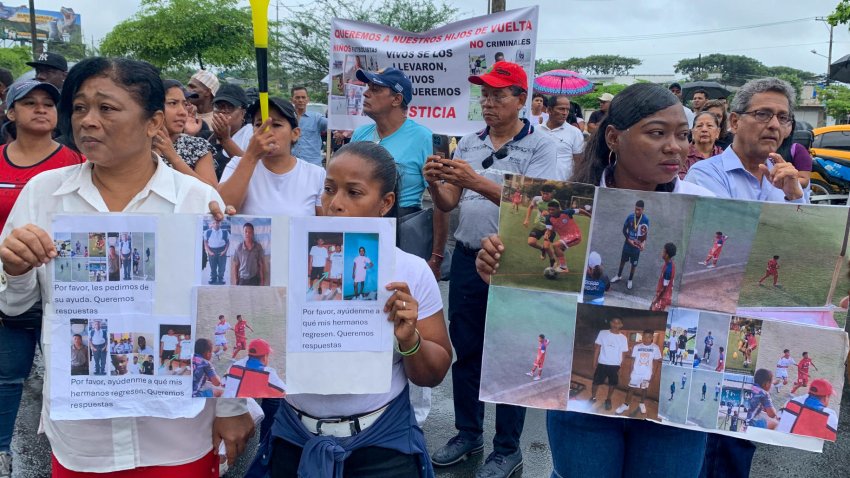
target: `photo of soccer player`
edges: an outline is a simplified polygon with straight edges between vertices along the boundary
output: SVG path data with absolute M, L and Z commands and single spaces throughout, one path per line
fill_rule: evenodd
M 687 240 L 687 250 L 681 250 L 679 264 L 682 276 L 681 284 L 675 304 L 680 307 L 734 313 L 761 210 L 761 204 L 757 202 L 726 200 L 711 198 L 697 198 Z
M 596 251 L 591 251 L 588 257 L 587 265 L 582 293 L 582 302 L 594 305 L 604 305 L 604 295 L 611 288 L 610 280 L 603 267 L 601 256 Z
M 105 233 L 98 232 L 96 233 L 93 232 L 88 234 L 87 257 L 105 257 L 106 237 Z
M 723 366 L 718 370 L 721 359 L 721 348 L 725 350 L 728 338 L 731 317 L 727 315 L 701 311 L 699 317 L 695 342 L 695 357 L 694 368 L 710 371 L 723 371 Z
M 687 411 L 686 423 L 690 425 L 696 425 L 704 428 L 713 429 L 717 428 L 717 419 L 720 406 L 720 400 L 722 389 L 723 374 L 706 370 L 694 369 L 692 376 L 692 380 L 691 389 Z
M 605 294 L 605 305 L 662 310 L 676 303 L 681 274 L 674 273 L 680 251 L 685 250 L 687 229 L 695 198 L 684 195 L 669 195 L 614 189 L 598 189 L 589 249 L 598 252 L 610 278 L 611 288 Z
M 758 348 L 762 333 L 762 320 L 733 316 L 730 322 L 729 333 L 727 342 L 725 370 L 729 372 L 752 375 L 760 352 Z
M 343 300 L 377 300 L 379 249 L 379 235 L 372 233 L 344 233 L 343 262 L 344 266 L 343 273 Z
M 658 366 L 663 345 L 666 314 L 649 311 L 579 304 L 577 314 L 575 348 L 568 410 L 588 413 L 646 418 L 655 418 L 658 413 L 661 374 Z
M 307 301 L 342 300 L 343 296 L 343 288 L 345 272 L 344 247 L 344 233 L 330 232 L 312 232 L 308 234 L 307 285 Z M 349 270 L 349 282 L 351 275 Z
M 848 212 L 845 206 L 803 205 L 764 203 L 762 209 L 742 285 L 738 304 L 739 308 L 777 307 L 792 308 L 825 306 L 833 279 L 833 275 L 846 233 Z
M 814 381 L 820 379 L 829 383 L 832 389 L 829 399 L 829 405 L 822 403 L 814 403 L 812 398 L 809 404 L 816 410 L 820 407 L 832 406 L 836 413 L 840 408 L 841 397 L 845 379 L 844 364 L 847 354 L 844 332 L 840 329 L 828 330 L 803 326 L 788 322 L 765 320 L 761 326 L 760 354 L 756 366 L 771 371 L 774 378 L 767 391 L 778 413 L 794 399 L 798 404 L 789 404 L 801 412 Z M 800 423 L 798 430 L 805 430 Z M 821 418 L 828 418 L 825 413 Z M 803 422 L 808 422 L 808 416 Z
M 479 399 L 486 402 L 505 403 L 538 408 L 566 410 L 570 387 L 570 371 L 573 361 L 573 346 L 575 332 L 576 297 L 542 291 L 529 291 L 495 286 L 490 288 L 484 339 L 484 348 Z M 529 314 L 528 310 L 547 310 L 545 314 Z M 529 329 L 537 332 L 529 335 Z
M 663 365 L 661 369 L 661 388 L 662 394 L 659 404 L 658 416 L 662 419 L 676 423 L 685 424 L 687 417 L 689 398 L 693 393 L 690 386 L 693 380 L 693 369 Z
M 675 308 L 670 311 L 666 328 L 664 344 L 665 344 L 664 364 L 669 365 L 693 368 L 695 354 L 697 349 L 696 344 L 697 328 L 700 314 L 699 311 L 677 308 Z
M 723 378 L 720 402 L 720 407 L 717 416 L 717 429 L 735 432 L 743 432 L 746 430 L 747 410 L 746 406 L 752 396 L 753 384 L 753 375 L 724 374 Z
M 500 210 L 499 235 L 505 246 L 505 252 L 500 260 L 499 273 L 492 277 L 493 284 L 531 289 L 578 293 L 582 287 L 595 189 L 589 185 L 544 180 L 515 175 L 507 175 L 503 186 Z M 521 201 L 517 209 L 514 202 L 518 193 Z
M 263 287 L 205 286 L 196 288 L 196 325 L 192 364 L 201 370 L 192 375 L 196 385 L 203 381 L 203 375 L 210 384 L 203 388 L 203 397 L 225 392 L 226 377 L 234 364 L 244 372 L 249 369 L 253 371 L 245 375 L 247 380 L 240 389 L 258 384 L 259 375 L 254 371 L 273 370 L 285 381 L 286 324 L 285 301 L 286 289 L 281 287 Z M 207 355 L 206 345 L 198 345 L 200 339 L 210 343 L 211 349 Z M 216 385 L 212 377 L 212 371 L 222 385 Z M 251 352 L 252 344 L 257 345 L 256 351 Z M 265 343 L 269 350 L 257 344 Z M 255 343 L 258 338 L 264 341 Z

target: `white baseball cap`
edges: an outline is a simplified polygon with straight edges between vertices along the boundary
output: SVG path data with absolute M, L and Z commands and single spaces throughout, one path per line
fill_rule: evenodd
M 600 254 L 597 252 L 593 251 L 589 254 L 588 261 L 588 267 L 593 268 L 602 264 L 602 260 Z

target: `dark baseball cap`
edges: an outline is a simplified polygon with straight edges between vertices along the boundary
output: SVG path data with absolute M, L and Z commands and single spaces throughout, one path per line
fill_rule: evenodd
M 375 72 L 371 72 L 361 69 L 356 72 L 356 76 L 358 80 L 364 83 L 373 83 L 377 85 L 387 87 L 397 93 L 402 94 L 404 102 L 408 106 L 412 100 L 412 85 L 408 77 L 401 71 L 395 68 L 386 68 Z
M 672 82 L 668 88 L 668 89 L 679 88 L 677 89 L 681 90 L 681 85 L 677 82 Z
M 16 101 L 21 99 L 28 95 L 32 90 L 40 89 L 48 93 L 56 104 L 58 103 L 61 95 L 58 89 L 50 83 L 42 82 L 36 80 L 30 79 L 28 80 L 22 80 L 12 84 L 7 91 L 6 104 L 8 108 L 12 107 Z
M 34 68 L 41 66 L 44 66 L 56 69 L 65 72 L 69 71 L 66 59 L 62 55 L 51 52 L 43 52 L 33 61 L 25 64 Z
M 249 101 L 245 92 L 242 88 L 237 85 L 229 84 L 221 85 L 212 102 L 224 101 L 236 107 L 245 107 L 248 105 Z
M 275 109 L 288 120 L 293 129 L 298 127 L 298 121 L 294 106 L 287 100 L 277 97 L 269 97 L 269 107 Z M 253 118 L 256 113 L 260 110 L 260 101 L 258 100 L 248 107 L 247 112 L 249 118 Z

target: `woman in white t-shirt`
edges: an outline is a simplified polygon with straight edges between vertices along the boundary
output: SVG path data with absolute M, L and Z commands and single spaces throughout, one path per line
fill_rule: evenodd
M 451 362 L 451 349 L 444 320 L 441 296 L 433 274 L 425 261 L 396 248 L 394 281 L 384 286 L 393 293 L 384 308 L 393 324 L 397 348 L 394 354 L 390 389 L 387 393 L 339 395 L 288 394 L 278 413 L 267 445 L 270 450 L 269 472 L 271 477 L 295 477 L 305 470 L 322 471 L 322 476 L 345 472 L 345 476 L 373 477 L 378 476 L 433 477 L 422 431 L 415 422 L 406 387 L 408 379 L 419 386 L 434 387 L 443 380 Z M 330 216 L 355 217 L 375 217 L 392 216 L 396 197 L 397 168 L 393 158 L 382 146 L 369 142 L 359 142 L 343 146 L 329 162 L 322 198 L 323 211 Z M 345 461 L 333 463 L 340 448 L 346 450 Z
M 259 101 L 248 107 L 247 114 L 252 117 L 255 131 L 243 156 L 233 158 L 223 171 L 218 189 L 226 204 L 234 206 L 239 214 L 260 215 L 283 215 L 296 217 L 322 215 L 321 196 L 325 175 L 324 169 L 295 157 L 290 151 L 301 135 L 297 117 L 292 103 L 279 98 L 269 98 L 269 118 L 265 123 L 261 120 Z
M 665 88 L 651 84 L 636 84 L 628 87 L 612 100 L 608 113 L 587 145 L 585 159 L 574 171 L 571 181 L 614 188 L 713 196 L 707 189 L 679 180 L 678 171 L 688 152 L 689 123 L 677 98 Z M 547 428 L 555 475 L 567 477 L 594 476 L 622 476 L 630 473 L 636 476 L 678 476 L 683 474 L 698 475 L 703 464 L 706 447 L 706 433 L 661 425 L 645 420 L 623 421 L 619 418 L 573 412 L 549 411 L 547 415 Z M 497 235 L 484 238 L 476 263 L 479 274 L 487 282 L 498 267 L 498 260 L 505 248 Z M 655 457 L 652 467 L 642 471 L 630 465 L 644 461 L 648 455 Z

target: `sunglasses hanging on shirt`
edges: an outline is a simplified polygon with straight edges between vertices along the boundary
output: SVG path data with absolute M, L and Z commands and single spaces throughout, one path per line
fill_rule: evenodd
M 483 169 L 487 169 L 493 165 L 495 159 L 499 159 L 499 160 L 503 159 L 508 155 L 508 151 L 507 146 L 502 146 L 499 150 L 495 151 L 482 162 Z

